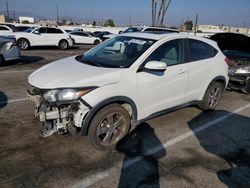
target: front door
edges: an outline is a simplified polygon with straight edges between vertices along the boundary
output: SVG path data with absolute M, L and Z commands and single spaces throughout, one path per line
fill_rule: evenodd
M 157 112 L 173 107 L 183 104 L 185 99 L 186 87 L 188 80 L 188 65 L 183 63 L 184 59 L 183 41 L 180 39 L 176 39 L 167 42 L 162 45 L 155 50 L 147 59 L 145 63 L 151 61 L 159 61 L 163 62 L 167 64 L 167 69 L 164 71 L 141 71 L 137 73 L 138 91 L 138 95 L 140 106 L 140 111 L 139 118 L 142 119 L 147 117 Z

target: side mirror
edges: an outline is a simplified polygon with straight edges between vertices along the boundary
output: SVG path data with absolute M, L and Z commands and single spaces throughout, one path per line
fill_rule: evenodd
M 167 67 L 166 63 L 159 61 L 149 61 L 151 62 L 147 62 L 144 67 L 146 70 L 157 71 L 164 71 L 168 68 Z
M 33 32 L 35 33 L 33 34 L 39 34 L 41 33 L 37 30 Z
M 121 30 L 120 32 L 119 30 L 119 34 L 120 34 L 124 31 Z

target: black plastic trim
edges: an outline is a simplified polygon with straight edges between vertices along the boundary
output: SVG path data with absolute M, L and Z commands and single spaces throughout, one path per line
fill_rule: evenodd
M 90 123 L 96 113 L 104 107 L 110 104 L 117 103 L 127 103 L 131 105 L 133 111 L 133 115 L 132 119 L 135 121 L 137 121 L 137 108 L 133 100 L 125 96 L 115 96 L 117 97 L 112 97 L 105 100 L 101 102 L 95 106 L 91 108 L 91 109 L 86 116 L 83 121 L 81 131 L 81 135 L 85 136 L 86 135 L 87 135 Z
M 184 108 L 184 107 L 193 106 L 199 105 L 201 101 L 197 101 L 199 100 L 195 101 L 194 101 L 182 104 L 183 105 L 180 105 L 167 109 L 154 113 L 147 117 L 143 119 L 136 122 L 136 126 L 137 125 L 143 122 L 157 117 L 171 112 Z

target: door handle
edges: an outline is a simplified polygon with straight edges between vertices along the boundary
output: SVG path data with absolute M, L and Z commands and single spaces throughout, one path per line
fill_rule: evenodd
M 183 74 L 187 72 L 187 70 L 185 69 L 179 69 L 178 74 Z

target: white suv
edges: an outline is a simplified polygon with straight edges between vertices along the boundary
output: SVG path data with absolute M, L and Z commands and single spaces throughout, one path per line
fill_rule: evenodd
M 36 103 L 36 114 L 46 127 L 42 135 L 49 136 L 56 132 L 63 133 L 69 132 L 73 134 L 80 130 L 82 135 L 86 135 L 95 148 L 103 150 L 112 147 L 132 129 L 141 122 L 172 110 L 191 105 L 195 105 L 204 110 L 214 110 L 219 103 L 222 93 L 228 82 L 228 66 L 223 55 L 215 42 L 207 39 L 178 34 L 165 34 L 131 33 L 117 36 L 99 45 L 82 55 L 57 61 L 41 68 L 28 77 L 30 86 L 28 97 Z
M 17 41 L 17 45 L 18 45 L 20 49 L 25 50 L 29 48 L 31 46 L 57 46 L 61 49 L 66 49 L 73 45 L 72 39 L 71 38 L 69 34 L 65 31 L 58 28 L 46 27 L 32 27 L 30 28 L 24 32 L 17 32 L 13 33 Z

